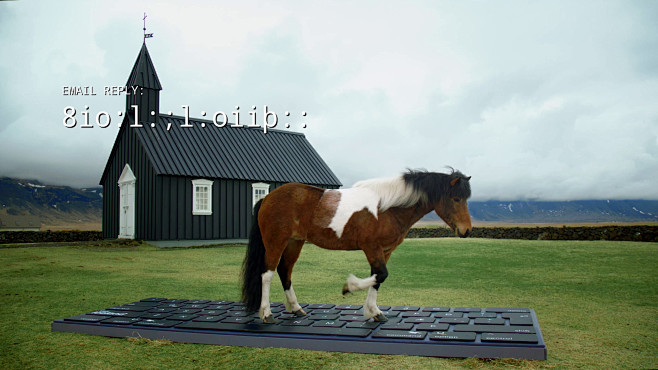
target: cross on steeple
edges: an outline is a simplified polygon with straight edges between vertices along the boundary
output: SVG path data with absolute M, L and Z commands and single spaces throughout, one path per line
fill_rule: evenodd
M 144 22 L 143 30 L 144 34 L 144 40 L 145 42 L 146 38 L 151 38 L 153 37 L 153 33 L 146 33 L 146 25 L 145 21 L 147 17 L 146 13 L 144 12 L 143 22 Z

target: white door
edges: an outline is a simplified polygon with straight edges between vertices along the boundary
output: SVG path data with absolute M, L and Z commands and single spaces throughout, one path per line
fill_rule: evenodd
M 135 185 L 136 179 L 129 165 L 126 164 L 118 181 L 120 197 L 119 214 L 119 224 L 120 228 L 118 238 L 134 239 L 135 235 Z

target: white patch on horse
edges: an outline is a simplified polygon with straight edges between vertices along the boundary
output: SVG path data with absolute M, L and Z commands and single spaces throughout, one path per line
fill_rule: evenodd
M 356 212 L 366 209 L 376 218 L 378 218 L 378 212 L 379 196 L 373 191 L 367 188 L 346 188 L 348 189 L 328 190 L 329 191 L 335 191 L 339 192 L 341 196 L 335 213 L 328 227 L 334 230 L 338 238 L 341 237 L 345 227 L 351 216 Z
M 371 190 L 376 193 L 379 199 L 379 203 L 378 207 L 380 212 L 384 212 L 390 208 L 397 207 L 409 207 L 417 203 L 422 200 L 427 201 L 427 193 L 417 190 L 412 185 L 405 183 L 403 176 L 399 176 L 392 178 L 379 178 L 360 181 L 353 185 L 354 188 L 366 188 Z
M 349 292 L 354 292 L 366 289 L 375 285 L 376 283 L 376 274 L 364 279 L 357 278 L 354 274 L 350 274 L 347 279 L 346 285 L 347 285 Z
M 269 270 L 261 275 L 262 279 L 262 290 L 261 303 L 259 311 L 259 318 L 263 319 L 268 316 L 272 315 L 270 304 L 270 286 L 271 282 L 274 272 L 273 270 Z
M 378 307 L 376 302 L 377 300 L 377 291 L 374 287 L 370 287 L 368 293 L 364 306 L 364 315 L 367 320 L 378 315 L 382 313 Z
M 288 312 L 295 312 L 301 309 L 301 307 L 298 302 L 297 299 L 296 295 L 292 286 L 292 284 L 289 289 L 284 291 L 286 299 L 285 305 Z

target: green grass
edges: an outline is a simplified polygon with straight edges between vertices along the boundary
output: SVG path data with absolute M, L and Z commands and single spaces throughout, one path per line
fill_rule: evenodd
M 548 361 L 453 359 L 337 353 L 274 348 L 255 348 L 184 344 L 161 341 L 115 339 L 88 335 L 50 332 L 50 323 L 56 319 L 153 296 L 196 299 L 239 299 L 238 275 L 245 248 L 238 246 L 203 249 L 160 249 L 149 246 L 108 247 L 63 247 L 0 249 L 0 368 L 241 368 L 497 368 L 501 367 L 558 368 L 656 368 L 658 349 L 658 243 L 493 240 L 448 238 L 408 240 L 398 248 L 389 261 L 389 277 L 380 290 L 378 303 L 391 305 L 496 306 L 531 307 L 537 312 L 548 350 Z M 348 272 L 364 278 L 370 272 L 362 252 L 327 251 L 307 244 L 292 274 L 296 292 L 301 302 L 363 304 L 365 291 L 343 298 L 341 290 Z M 283 293 L 277 282 L 272 300 L 283 301 Z

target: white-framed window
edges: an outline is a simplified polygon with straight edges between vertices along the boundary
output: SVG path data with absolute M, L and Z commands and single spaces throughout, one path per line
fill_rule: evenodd
M 193 208 L 192 206 L 193 215 L 212 215 L 212 189 L 213 181 L 208 180 L 204 179 L 197 179 L 192 181 L 192 185 L 193 195 L 192 193 Z
M 256 205 L 256 204 L 259 200 L 264 198 L 269 192 L 269 189 L 270 185 L 266 183 L 252 183 L 252 207 Z

